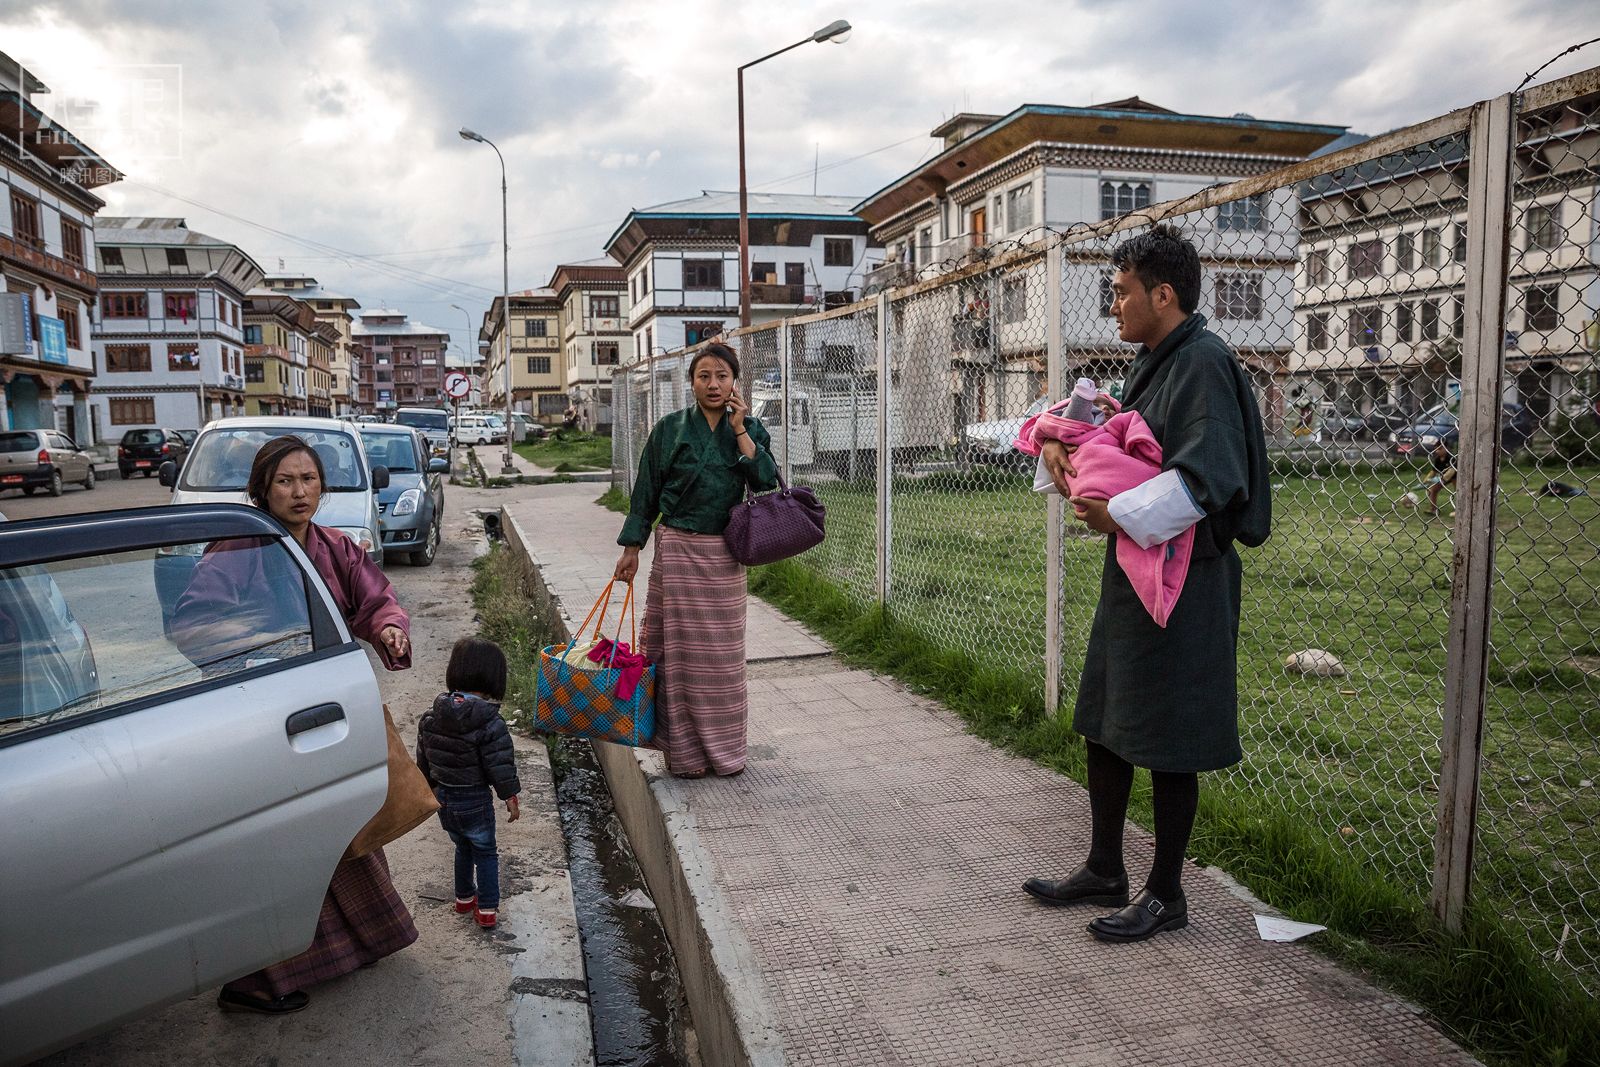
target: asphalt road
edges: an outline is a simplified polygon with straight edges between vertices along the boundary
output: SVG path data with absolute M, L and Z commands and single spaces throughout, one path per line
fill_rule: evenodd
M 522 952 L 541 953 L 526 931 L 526 917 L 540 913 L 539 886 L 551 875 L 565 876 L 566 855 L 546 764 L 532 753 L 535 742 L 518 739 L 523 819 L 498 825 L 505 899 L 500 930 L 484 932 L 452 911 L 451 844 L 434 819 L 386 849 L 397 889 L 419 926 L 419 942 L 370 968 L 312 989 L 309 1009 L 281 1019 L 219 1012 L 214 988 L 39 1062 L 44 1064 L 137 1067 L 174 1064 L 280 1067 L 296 1064 L 392 1064 L 489 1065 L 590 1063 L 588 1047 L 551 1047 L 548 1024 L 528 1019 L 514 994 Z M 496 509 L 513 490 L 476 490 L 446 486 L 447 519 L 443 542 L 433 566 L 420 569 L 396 562 L 385 568 L 412 620 L 413 669 L 389 674 L 372 658 L 385 699 L 407 744 L 414 745 L 416 724 L 441 689 L 450 648 L 458 637 L 475 632 L 474 608 L 463 590 L 472 579 L 471 562 L 482 548 L 482 522 L 475 509 Z M 43 515 L 164 504 L 169 494 L 153 478 L 121 481 L 114 477 L 90 491 L 70 487 L 62 497 L 3 495 L 0 512 L 15 520 Z

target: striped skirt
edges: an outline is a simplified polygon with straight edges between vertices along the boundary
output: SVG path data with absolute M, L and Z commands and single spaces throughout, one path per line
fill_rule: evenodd
M 320 911 L 313 943 L 300 954 L 226 984 L 230 990 L 276 998 L 350 972 L 407 947 L 419 937 L 411 917 L 392 884 L 386 857 L 381 849 L 359 858 L 341 860 L 336 869 Z
M 646 656 L 657 666 L 655 746 L 664 751 L 670 771 L 690 775 L 708 770 L 724 776 L 743 770 L 746 758 L 747 704 L 745 636 L 747 590 L 745 568 L 731 557 L 722 536 L 693 533 L 661 525 L 655 531 L 655 548 L 647 595 L 643 640 Z

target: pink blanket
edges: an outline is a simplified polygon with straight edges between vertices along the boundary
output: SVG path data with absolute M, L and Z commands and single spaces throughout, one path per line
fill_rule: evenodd
M 1015 443 L 1019 450 L 1037 456 L 1045 439 L 1078 446 L 1072 460 L 1078 475 L 1068 481 L 1073 496 L 1107 500 L 1161 473 L 1162 449 L 1138 412 L 1120 412 L 1099 426 L 1055 414 L 1062 404 L 1026 420 Z M 1116 538 L 1116 559 L 1145 608 L 1158 626 L 1165 627 L 1184 585 L 1192 552 L 1194 531 L 1192 527 L 1169 541 L 1143 549 L 1127 536 Z

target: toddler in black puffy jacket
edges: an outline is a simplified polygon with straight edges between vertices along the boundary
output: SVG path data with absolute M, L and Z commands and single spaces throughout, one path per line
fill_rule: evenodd
M 495 927 L 500 894 L 494 806 L 490 788 L 505 802 L 510 822 L 520 817 L 517 796 L 520 791 L 511 737 L 499 710 L 506 686 L 507 669 L 504 654 L 494 642 L 468 636 L 455 643 L 445 676 L 449 692 L 441 693 L 419 724 L 416 760 L 441 803 L 440 821 L 455 845 L 455 909 L 458 914 L 474 913 L 479 927 Z

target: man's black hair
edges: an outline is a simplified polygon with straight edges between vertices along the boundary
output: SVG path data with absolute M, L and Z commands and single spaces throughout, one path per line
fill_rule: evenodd
M 507 682 L 507 666 L 505 657 L 499 646 L 491 641 L 476 637 L 463 637 L 454 644 L 446 672 L 446 686 L 450 691 L 480 693 L 494 700 L 503 700 Z
M 1165 283 L 1171 285 L 1176 295 L 1179 307 L 1185 314 L 1192 314 L 1198 306 L 1201 283 L 1201 270 L 1198 252 L 1176 227 L 1166 224 L 1157 224 L 1144 233 L 1127 240 L 1117 247 L 1112 256 L 1113 265 L 1118 269 L 1134 274 L 1148 292 Z

